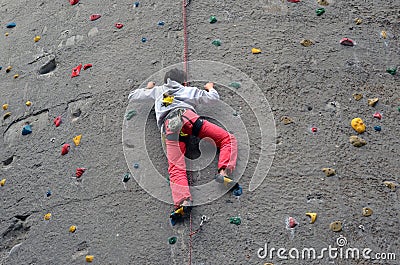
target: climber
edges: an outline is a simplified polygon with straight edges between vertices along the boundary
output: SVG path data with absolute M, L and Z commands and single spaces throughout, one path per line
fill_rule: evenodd
M 186 75 L 184 71 L 176 69 L 172 69 L 165 74 L 164 81 L 164 85 L 156 87 L 154 82 L 149 82 L 146 88 L 136 89 L 129 94 L 128 99 L 133 101 L 154 100 L 157 124 L 164 136 L 168 161 L 169 165 L 168 170 L 170 177 L 170 186 L 172 193 L 175 211 L 170 216 L 172 224 L 176 223 L 176 219 L 185 216 L 190 212 L 192 205 L 192 198 L 188 183 L 185 160 L 186 143 L 189 135 L 197 136 L 201 139 L 207 137 L 211 138 L 220 150 L 218 166 L 218 172 L 215 177 L 217 182 L 224 183 L 232 189 L 238 189 L 240 186 L 228 177 L 235 168 L 237 156 L 237 142 L 235 137 L 220 127 L 206 120 L 204 120 L 197 114 L 195 109 L 198 104 L 211 104 L 219 100 L 219 95 L 215 88 L 213 83 L 208 83 L 204 86 L 204 90 L 193 87 L 183 86 L 186 82 Z

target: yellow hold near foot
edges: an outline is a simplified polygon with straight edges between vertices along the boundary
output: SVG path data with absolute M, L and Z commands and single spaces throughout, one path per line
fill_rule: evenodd
M 74 141 L 75 146 L 79 146 L 80 144 L 80 140 L 81 142 L 82 135 L 79 135 L 73 138 L 73 143 Z
M 317 217 L 317 213 L 307 213 L 305 214 L 311 218 L 310 223 L 312 224 L 316 221 Z

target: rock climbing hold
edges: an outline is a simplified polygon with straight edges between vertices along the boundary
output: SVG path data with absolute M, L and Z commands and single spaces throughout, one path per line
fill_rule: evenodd
M 14 22 L 9 22 L 8 24 L 7 22 L 6 28 L 12 28 L 16 27 L 16 23 Z
M 382 119 L 382 115 L 378 112 L 377 111 L 374 115 L 373 113 L 373 117 L 378 119 L 381 120 Z
M 232 217 L 229 219 L 231 224 L 240 225 L 241 223 L 241 218 L 239 217 Z
M 158 24 L 158 26 L 164 26 L 165 24 L 165 22 L 163 21 L 159 21 Z
M 283 125 L 287 125 L 290 124 L 294 122 L 293 119 L 287 116 L 283 116 L 281 119 L 281 121 L 285 124 Z
M 121 29 L 123 26 L 123 24 L 121 23 L 115 23 L 115 27 L 119 29 Z
M 387 32 L 385 31 L 381 31 L 381 33 L 380 34 L 383 39 L 386 39 L 387 37 Z
M 11 116 L 11 112 L 6 112 L 3 116 L 3 120 L 5 120 Z
M 142 37 L 141 42 L 144 43 L 148 40 L 144 37 Z
M 80 0 L 69 0 L 70 4 L 73 5 L 77 4 L 79 1 Z
M 300 44 L 305 47 L 310 47 L 308 46 L 314 45 L 314 41 L 308 39 L 304 39 L 300 41 Z
M 293 3 L 297 3 L 301 1 L 299 0 L 287 0 L 287 1 Z
M 92 64 L 85 64 L 83 67 L 84 71 L 85 70 L 92 67 Z
M 125 173 L 124 177 L 123 178 L 123 182 L 125 183 L 129 181 L 131 177 L 130 178 L 130 173 Z
M 41 38 L 40 36 L 35 36 L 34 38 L 34 42 L 38 42 Z
M 51 190 L 48 190 L 46 193 L 46 197 L 50 197 L 52 194 Z
M 171 244 L 171 245 L 176 243 L 177 241 L 177 237 L 169 237 L 168 240 L 169 244 Z
M 362 99 L 363 97 L 363 95 L 358 93 L 355 93 L 352 95 L 355 100 L 358 101 Z
M 130 110 L 125 116 L 127 120 L 133 119 L 131 118 L 137 115 L 137 111 L 135 110 Z
M 355 118 L 351 121 L 351 125 L 354 130 L 361 134 L 361 133 L 365 132 L 366 128 L 366 126 L 361 118 Z
M 318 17 L 319 16 L 320 16 L 325 13 L 325 8 L 317 8 L 319 9 L 315 9 L 317 10 L 315 11 Z
M 6 69 L 7 74 L 8 73 L 12 70 L 12 66 L 8 66 Z
M 330 3 L 326 0 L 317 0 L 317 3 L 320 5 L 324 6 L 328 6 L 329 4 Z
M 70 149 L 70 145 L 69 144 L 65 144 L 62 146 L 61 155 L 65 155 L 68 154 L 68 153 Z
M 50 56 L 49 58 L 44 64 L 40 66 L 39 71 L 38 69 L 39 74 L 45 74 L 50 73 L 50 72 L 55 70 L 57 66 L 56 64 L 55 57 L 56 56 Z
M 357 136 L 353 136 L 355 135 L 352 136 L 351 135 L 349 140 L 352 145 L 356 147 L 361 147 L 367 144 L 367 142 L 363 139 Z
M 285 220 L 287 227 L 287 229 L 292 229 L 296 227 L 299 223 L 294 219 L 296 218 L 290 217 L 286 218 L 286 222 Z
M 69 231 L 70 233 L 74 233 L 76 230 L 76 226 L 72 225 L 71 227 L 70 225 Z
M 221 41 L 218 39 L 216 39 L 211 42 L 214 46 L 221 46 Z
M 44 215 L 44 219 L 47 221 L 51 219 L 51 213 L 48 213 Z
M 345 46 L 353 46 L 355 45 L 354 41 L 348 38 L 343 38 L 340 40 L 340 44 L 344 45 Z
M 216 23 L 217 22 L 217 18 L 214 16 L 210 16 L 209 21 L 211 24 Z
M 76 178 L 80 178 L 86 170 L 86 168 L 77 168 L 76 171 Z
M 272 263 L 264 263 L 264 265 L 275 265 Z
M 19 74 L 16 74 L 12 77 L 15 79 L 17 79 L 19 76 Z
M 6 179 L 2 179 L 0 182 L 0 186 L 4 186 L 6 182 Z
M 74 141 L 75 146 L 79 146 L 80 144 L 80 140 L 81 142 L 82 135 L 78 135 L 73 138 L 73 143 Z
M 368 105 L 372 107 L 374 107 L 379 100 L 379 98 L 374 98 L 372 99 L 368 99 Z
M 86 262 L 92 262 L 94 260 L 94 256 L 92 255 L 87 255 L 85 258 Z
M 377 131 L 381 131 L 382 130 L 381 126 L 377 125 L 378 126 L 374 126 L 374 130 Z
M 336 175 L 336 171 L 334 169 L 330 168 L 322 168 L 322 170 L 326 175 L 328 177 Z
M 7 32 L 4 34 L 7 38 L 9 35 L 9 33 Z
M 261 49 L 257 48 L 252 48 L 251 52 L 253 53 L 251 54 L 260 54 L 262 52 Z
M 241 86 L 241 84 L 237 82 L 233 82 L 229 84 L 229 86 L 234 88 L 239 89 Z
M 394 182 L 390 181 L 384 181 L 384 185 L 387 187 L 391 189 L 391 191 L 396 191 L 398 184 Z
M 93 14 L 90 16 L 90 20 L 93 21 L 97 20 L 97 19 L 101 18 L 101 15 L 99 14 Z
M 82 64 L 79 64 L 79 65 L 72 69 L 72 71 L 71 78 L 79 76 L 82 68 Z
M 397 68 L 393 67 L 394 68 L 387 68 L 386 72 L 392 75 L 395 75 L 397 71 Z
M 137 163 L 136 163 L 133 165 L 135 169 L 138 169 L 139 168 L 139 164 Z
M 27 135 L 32 133 L 32 129 L 30 125 L 28 124 L 24 126 L 22 130 L 22 135 Z
M 241 186 L 239 184 L 237 185 L 236 185 L 232 191 L 232 194 L 237 197 L 241 196 L 243 194 L 243 190 Z
M 360 18 L 356 18 L 354 21 L 356 25 L 358 25 L 362 24 L 363 20 Z
M 311 132 L 315 133 L 318 132 L 318 128 L 316 127 L 312 127 L 311 130 Z
M 53 122 L 54 122 L 55 126 L 58 127 L 61 125 L 62 121 L 61 116 L 59 116 L 55 118 Z
M 139 2 L 135 2 L 134 5 L 135 7 L 139 7 L 140 2 L 139 4 Z
M 7 110 L 9 106 L 8 104 L 3 104 L 2 107 L 3 110 Z
M 342 229 L 342 222 L 340 221 L 334 221 L 336 222 L 332 222 L 330 225 L 330 230 L 334 231 L 335 232 L 340 232 Z
M 369 208 L 366 207 L 362 209 L 362 212 L 363 216 L 368 217 L 372 215 L 373 214 L 373 210 Z
M 25 105 L 29 107 L 33 104 L 32 103 L 31 101 L 26 101 Z
M 306 216 L 309 216 L 311 218 L 310 223 L 312 224 L 316 221 L 317 217 L 317 213 L 306 213 Z

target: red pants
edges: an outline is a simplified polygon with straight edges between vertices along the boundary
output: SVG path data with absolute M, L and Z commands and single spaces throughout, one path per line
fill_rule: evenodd
M 185 157 L 186 145 L 184 141 L 166 139 L 166 149 L 169 166 L 168 170 L 170 177 L 170 186 L 172 193 L 173 201 L 175 206 L 179 206 L 186 199 L 192 199 L 191 196 L 186 171 Z M 205 120 L 197 136 L 201 139 L 207 137 L 211 138 L 220 150 L 218 165 L 218 170 L 223 169 L 227 169 L 232 171 L 235 169 L 237 157 L 237 142 L 235 137 L 220 127 Z M 200 117 L 195 113 L 189 109 L 182 115 L 187 116 L 189 120 L 183 118 L 182 132 L 186 134 L 192 135 L 193 123 Z M 166 138 L 173 133 L 166 129 Z

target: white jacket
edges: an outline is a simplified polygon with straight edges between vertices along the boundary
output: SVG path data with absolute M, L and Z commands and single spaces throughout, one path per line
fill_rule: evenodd
M 161 128 L 163 124 L 164 119 L 168 114 L 172 110 L 179 108 L 190 109 L 196 112 L 195 107 L 200 104 L 208 104 L 219 100 L 219 96 L 218 92 L 214 89 L 210 89 L 209 91 L 199 89 L 195 87 L 186 87 L 182 85 L 177 82 L 168 79 L 166 84 L 162 86 L 156 86 L 151 89 L 144 88 L 140 89 L 136 89 L 129 94 L 128 99 L 133 101 L 140 100 L 155 100 L 155 108 L 157 123 L 158 127 Z M 165 106 L 163 104 L 163 93 L 167 93 L 174 97 L 172 104 Z

